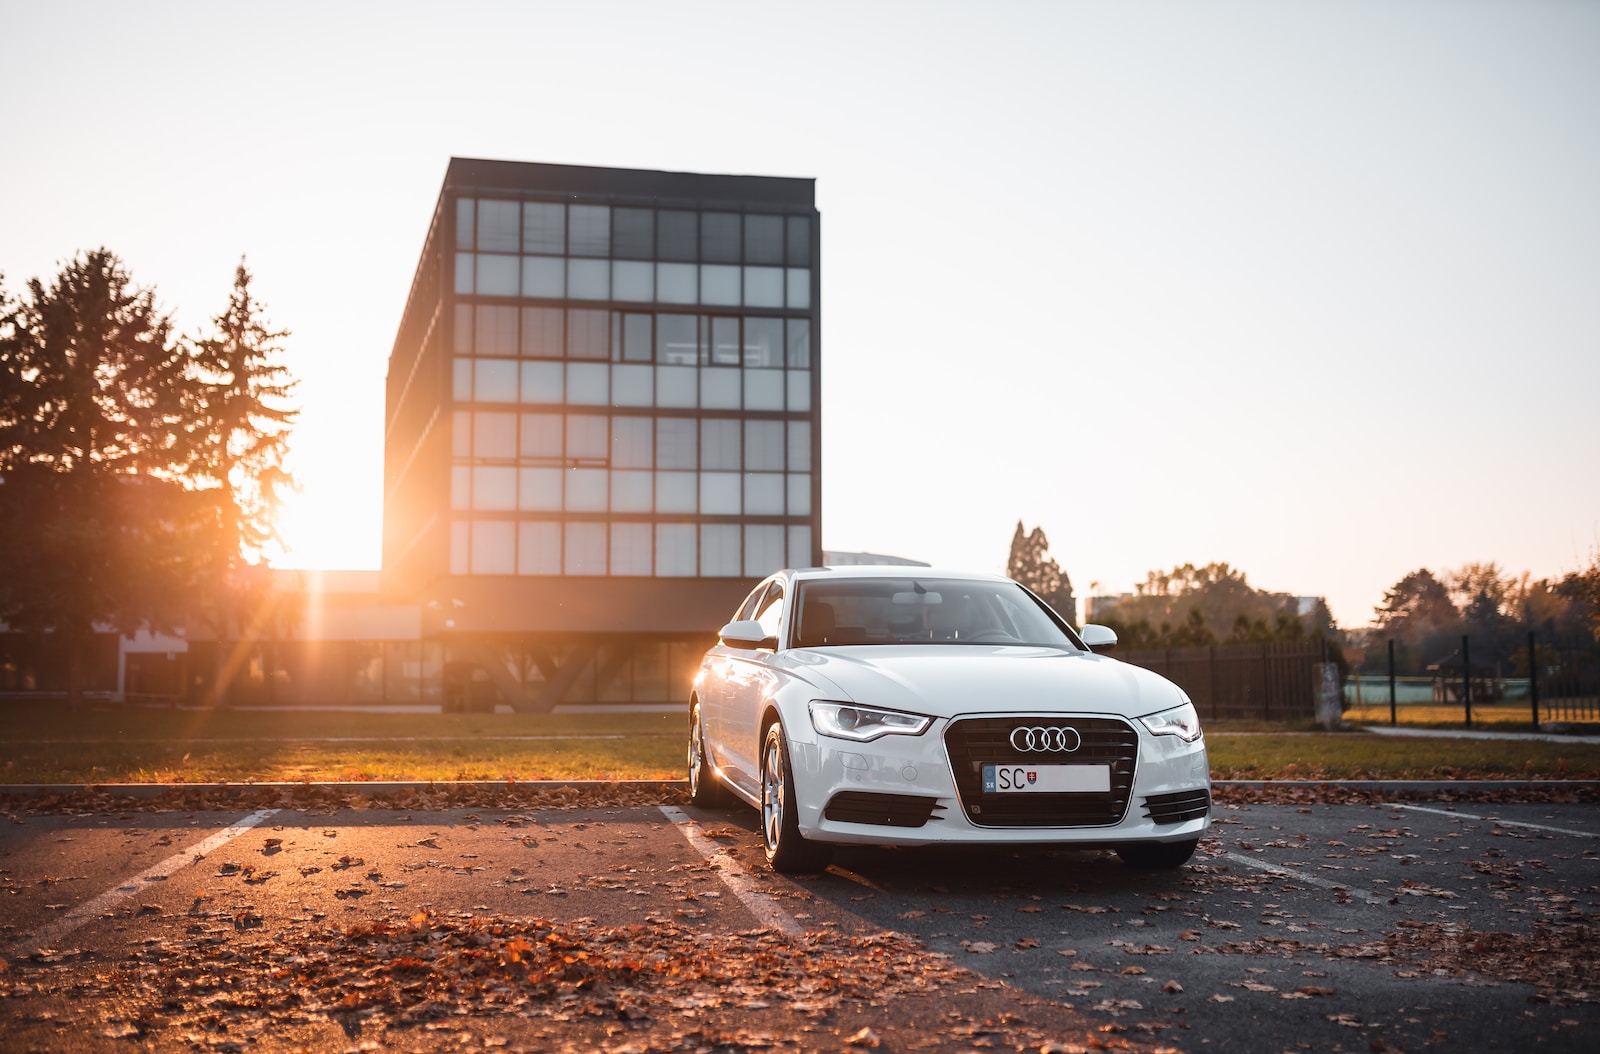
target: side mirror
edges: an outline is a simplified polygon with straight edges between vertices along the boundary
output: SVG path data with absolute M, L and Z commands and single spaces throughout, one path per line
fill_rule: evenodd
M 722 644 L 736 648 L 757 649 L 765 648 L 775 650 L 777 646 L 777 637 L 769 636 L 760 622 L 753 620 L 737 620 L 724 625 L 717 633 Z
M 1100 653 L 1108 651 L 1115 647 L 1118 641 L 1116 633 L 1108 627 L 1094 624 L 1087 624 L 1079 630 L 1079 635 L 1083 642 L 1092 652 Z

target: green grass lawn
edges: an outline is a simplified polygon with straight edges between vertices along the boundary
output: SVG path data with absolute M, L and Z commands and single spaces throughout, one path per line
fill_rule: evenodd
M 0 705 L 0 784 L 279 782 L 410 780 L 677 779 L 683 775 L 685 715 L 677 713 L 570 715 L 195 711 L 90 704 L 71 714 L 60 703 Z M 1506 778 L 1600 778 L 1600 746 L 1580 743 L 1407 739 L 1364 734 L 1333 734 L 1223 726 L 1207 733 L 1213 776 L 1218 779 L 1315 778 L 1375 779 Z

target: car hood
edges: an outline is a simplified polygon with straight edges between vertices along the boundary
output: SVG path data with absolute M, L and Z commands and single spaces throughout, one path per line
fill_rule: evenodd
M 1189 700 L 1176 685 L 1156 673 L 1103 656 L 1036 647 L 959 645 L 913 645 L 800 649 L 785 653 L 792 674 L 812 684 L 819 697 L 945 717 L 969 713 L 1054 710 L 1113 714 L 1133 718 L 1178 706 Z

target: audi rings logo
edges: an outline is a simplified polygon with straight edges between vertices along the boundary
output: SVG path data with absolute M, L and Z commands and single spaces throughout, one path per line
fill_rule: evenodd
M 1010 744 L 1017 752 L 1043 752 L 1047 753 L 1076 751 L 1081 745 L 1081 737 L 1077 730 L 1071 727 L 1036 727 L 1015 727 L 1010 736 Z

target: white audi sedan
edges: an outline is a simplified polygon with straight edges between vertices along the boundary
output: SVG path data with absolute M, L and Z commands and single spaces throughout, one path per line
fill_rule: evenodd
M 1028 589 L 1005 577 L 899 566 L 783 570 L 762 581 L 745 599 L 702 662 L 689 703 L 688 775 L 693 803 L 712 807 L 733 796 L 759 809 L 767 859 L 780 872 L 812 872 L 827 866 L 833 845 L 1031 845 L 1114 849 L 1129 866 L 1171 868 L 1185 864 L 1210 821 L 1210 772 L 1197 712 L 1181 689 L 1159 675 L 1098 653 L 1117 641 L 1112 630 L 1090 625 L 1078 633 Z

